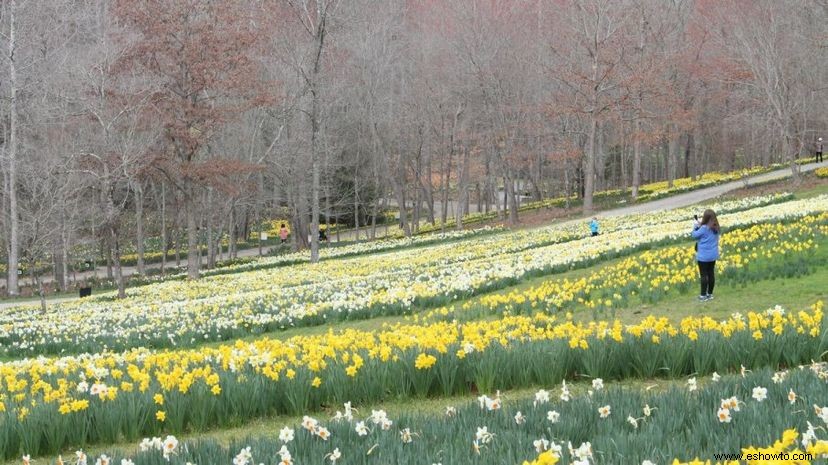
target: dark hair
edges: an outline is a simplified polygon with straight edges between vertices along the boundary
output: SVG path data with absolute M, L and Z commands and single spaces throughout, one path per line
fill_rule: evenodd
M 285 228 L 285 224 L 283 222 L 281 225 L 281 228 Z
M 715 212 L 711 208 L 704 211 L 701 223 L 701 225 L 707 225 L 710 230 L 714 231 L 717 235 L 720 230 L 720 226 Z

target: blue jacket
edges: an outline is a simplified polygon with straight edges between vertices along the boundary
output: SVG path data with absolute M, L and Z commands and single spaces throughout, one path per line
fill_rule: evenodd
M 698 247 L 696 257 L 697 261 L 704 262 L 709 262 L 717 260 L 719 257 L 719 234 L 710 229 L 705 225 L 700 226 L 695 226 L 692 232 L 692 236 L 698 243 Z
M 592 220 L 589 224 L 591 232 L 593 233 L 597 233 L 598 232 L 599 226 L 598 222 L 596 220 Z

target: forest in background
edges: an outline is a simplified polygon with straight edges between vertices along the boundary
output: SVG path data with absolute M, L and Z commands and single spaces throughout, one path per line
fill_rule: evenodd
M 424 223 L 444 224 L 474 211 L 496 211 L 507 222 L 518 223 L 520 201 L 578 195 L 586 213 L 592 210 L 595 191 L 627 189 L 634 200 L 642 183 L 779 163 L 790 164 L 796 182 L 796 159 L 811 156 L 817 137 L 828 135 L 826 67 L 828 63 L 828 1 L 644 0 L 219 0 L 3 0 L 0 4 L 0 251 L 6 271 L 6 293 L 17 296 L 20 265 L 52 262 L 58 286 L 64 287 L 79 247 L 105 251 L 122 294 L 121 251 L 134 248 L 138 273 L 144 273 L 146 239 L 157 238 L 163 250 L 186 250 L 189 277 L 198 278 L 204 249 L 206 266 L 213 267 L 223 240 L 231 251 L 253 226 L 276 218 L 290 223 L 292 246 L 318 258 L 318 235 L 304 234 L 330 222 L 363 229 L 367 239 L 377 222 L 394 221 L 410 236 Z

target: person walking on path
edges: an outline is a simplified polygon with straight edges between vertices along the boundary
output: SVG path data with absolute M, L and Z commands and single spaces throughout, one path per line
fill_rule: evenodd
M 823 141 L 822 137 L 819 137 L 816 143 L 816 151 L 815 149 L 816 155 L 816 160 L 814 160 L 818 163 L 823 161 Z
M 285 224 L 283 223 L 282 223 L 280 228 L 279 235 L 281 242 L 281 244 L 285 244 L 287 240 L 288 236 L 288 231 Z
M 698 264 L 700 279 L 700 294 L 698 298 L 700 302 L 708 301 L 713 299 L 713 292 L 715 281 L 714 273 L 716 260 L 719 258 L 719 245 L 720 227 L 715 212 L 708 208 L 703 214 L 701 221 L 699 221 L 697 215 L 691 235 L 697 242 L 696 259 Z
M 598 235 L 599 233 L 599 224 L 597 220 L 597 217 L 593 217 L 593 218 L 589 224 L 590 230 L 591 230 L 591 234 L 593 237 Z

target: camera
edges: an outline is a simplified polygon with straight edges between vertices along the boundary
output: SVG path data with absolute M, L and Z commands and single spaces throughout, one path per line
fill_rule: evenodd
M 697 214 L 693 214 L 695 215 L 693 216 L 696 221 L 698 221 L 698 219 L 699 219 Z

